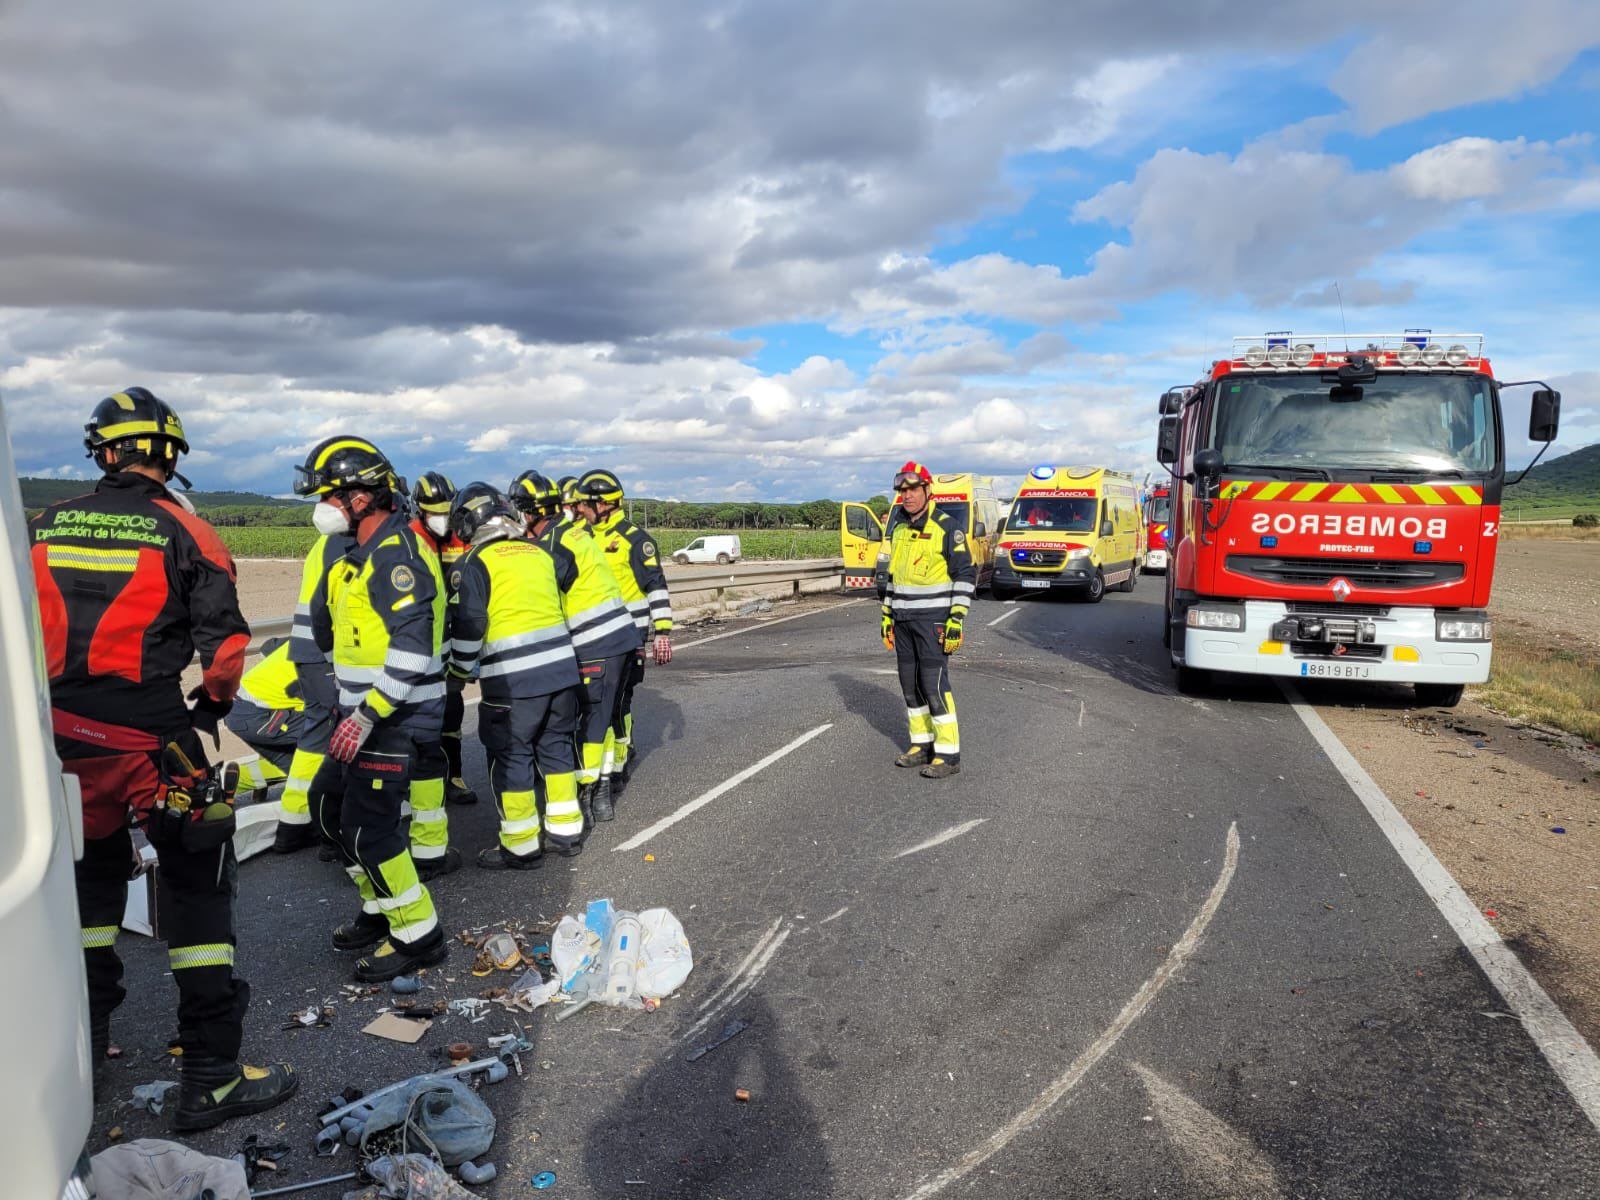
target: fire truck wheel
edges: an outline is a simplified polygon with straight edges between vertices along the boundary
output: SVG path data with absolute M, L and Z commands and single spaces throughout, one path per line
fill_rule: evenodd
M 1414 685 L 1417 704 L 1424 707 L 1433 707 L 1452 708 L 1458 705 L 1464 695 L 1464 685 L 1435 684 L 1419 683 Z
M 1106 589 L 1103 572 L 1097 569 L 1087 588 L 1080 594 L 1084 603 L 1097 604 L 1103 599 Z

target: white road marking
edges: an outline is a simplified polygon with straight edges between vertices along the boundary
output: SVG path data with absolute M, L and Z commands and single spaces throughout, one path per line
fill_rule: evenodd
M 820 925 L 829 923 L 843 916 L 849 911 L 849 906 L 844 906 L 818 923 Z
M 628 851 L 643 845 L 662 832 L 696 812 L 740 784 L 830 729 L 832 724 L 826 723 L 809 731 L 713 788 L 614 848 L 614 852 Z
M 1190 925 L 1162 963 L 1120 1011 L 1111 1024 L 1072 1062 L 1064 1073 L 1022 1111 L 957 1162 L 912 1191 L 906 1200 L 926 1200 L 968 1175 L 1011 1143 L 1016 1137 L 1042 1119 L 1051 1108 L 1072 1091 L 1145 1012 L 1168 983 L 1194 954 L 1226 893 L 1238 866 L 1240 844 L 1236 822 L 1228 830 L 1224 863 L 1218 879 Z
M 921 843 L 892 856 L 897 859 L 943 844 L 970 831 L 985 822 L 988 818 L 981 818 L 971 820 L 950 828 Z
M 1171 1083 L 1138 1062 L 1130 1065 L 1145 1087 L 1158 1121 L 1182 1157 L 1186 1173 L 1205 1195 L 1220 1200 L 1281 1200 L 1284 1194 L 1271 1162 L 1254 1142 Z
M 761 937 L 746 956 L 730 975 L 697 1009 L 697 1013 L 702 1013 L 711 1006 L 738 981 L 759 956 L 762 951 L 782 927 L 782 917 L 774 920 L 772 925 Z
M 864 603 L 864 598 L 849 600 L 800 613 L 761 622 L 753 626 L 732 631 L 728 631 L 692 641 L 673 645 L 674 653 L 690 648 L 726 638 L 743 635 L 775 625 L 843 607 Z
M 1593 1125 L 1600 1130 L 1600 1058 L 1509 948 L 1456 881 L 1413 830 L 1409 823 L 1292 684 L 1281 684 L 1292 707 L 1367 810 L 1444 918 L 1514 1013 Z
M 792 931 L 792 927 L 785 927 L 777 935 L 769 940 L 752 963 L 736 987 L 731 990 L 724 999 L 705 1011 L 684 1036 L 685 1040 L 693 1037 L 721 1014 L 737 1005 L 754 987 Z
M 1079 728 L 1083 727 L 1086 708 L 1086 702 L 1080 698 L 1080 711 L 1077 723 Z
M 991 628 L 1010 616 L 1014 615 L 1019 609 L 1008 607 L 1002 614 L 986 624 Z

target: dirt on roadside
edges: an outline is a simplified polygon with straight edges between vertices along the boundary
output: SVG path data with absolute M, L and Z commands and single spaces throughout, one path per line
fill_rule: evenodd
M 1454 710 L 1415 708 L 1408 688 L 1392 687 L 1320 693 L 1316 710 L 1384 791 L 1530 970 L 1591 1044 L 1600 1045 L 1600 752 L 1569 735 L 1503 718 L 1469 696 Z M 1500 544 L 1491 612 L 1496 624 L 1568 650 L 1600 656 L 1600 541 L 1509 540 Z

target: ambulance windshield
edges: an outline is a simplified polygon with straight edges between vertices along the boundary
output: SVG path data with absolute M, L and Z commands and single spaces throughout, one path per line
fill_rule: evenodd
M 1007 534 L 1037 530 L 1076 533 L 1085 533 L 1094 531 L 1099 502 L 1097 498 L 1067 498 L 1043 496 L 1019 496 L 1015 501 L 1006 523 Z
M 1382 473 L 1481 475 L 1489 473 L 1499 461 L 1491 380 L 1481 375 L 1381 373 L 1370 383 L 1338 388 L 1314 374 L 1225 376 L 1219 383 L 1211 443 L 1229 466 L 1295 469 L 1367 470 Z

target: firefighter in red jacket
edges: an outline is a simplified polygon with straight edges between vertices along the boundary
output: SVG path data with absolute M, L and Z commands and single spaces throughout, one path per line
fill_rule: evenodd
M 134 858 L 130 826 L 141 823 L 156 851 L 170 966 L 179 991 L 178 1022 L 182 1084 L 173 1122 L 177 1130 L 195 1130 L 272 1107 L 293 1094 L 299 1080 L 285 1064 L 256 1068 L 238 1063 L 250 987 L 234 973 L 233 903 L 236 887 L 231 796 L 207 762 L 198 731 L 215 735 L 238 690 L 249 633 L 238 602 L 233 561 L 213 529 L 168 484 L 188 446 L 178 414 L 147 390 L 135 386 L 100 401 L 86 427 L 88 452 L 105 475 L 91 493 L 50 506 L 31 523 L 33 568 L 44 636 L 58 754 L 81 784 L 85 844 L 75 876 L 90 1002 L 92 1051 L 97 1066 L 108 1050 L 110 1015 L 126 995 L 115 948 Z M 198 651 L 203 681 L 186 698 L 179 679 Z

